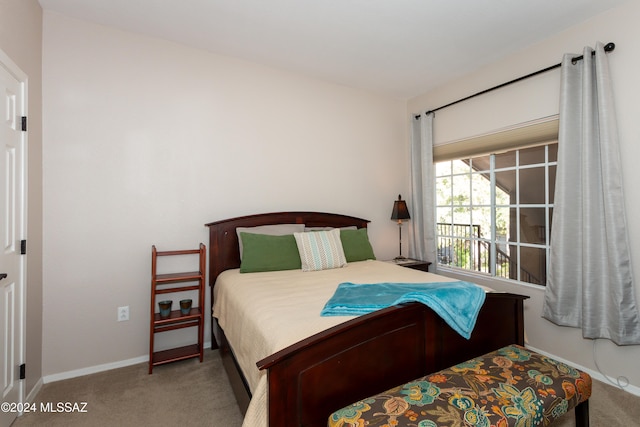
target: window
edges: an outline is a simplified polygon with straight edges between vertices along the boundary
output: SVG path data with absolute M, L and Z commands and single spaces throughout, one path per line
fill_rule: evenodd
M 549 256 L 549 243 L 557 159 L 557 142 L 549 144 L 517 149 L 500 153 L 435 163 L 436 179 L 436 191 L 437 253 L 439 266 L 463 269 L 502 278 L 539 285 L 546 285 L 547 268 Z

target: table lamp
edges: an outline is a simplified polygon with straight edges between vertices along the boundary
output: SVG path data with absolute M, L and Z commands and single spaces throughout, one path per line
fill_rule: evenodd
M 400 194 L 398 200 L 394 201 L 393 209 L 391 216 L 391 220 L 396 220 L 398 224 L 399 228 L 399 256 L 394 259 L 401 260 L 406 259 L 402 254 L 402 220 L 409 220 L 410 218 L 406 202 L 402 199 Z

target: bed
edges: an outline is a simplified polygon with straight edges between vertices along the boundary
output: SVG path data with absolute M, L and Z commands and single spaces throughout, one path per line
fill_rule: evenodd
M 241 410 L 246 413 L 244 426 L 324 426 L 329 413 L 356 400 L 511 344 L 524 344 L 523 302 L 527 297 L 508 293 L 487 293 L 470 339 L 463 338 L 428 307 L 419 303 L 409 303 L 390 307 L 357 317 L 344 317 L 328 320 L 327 327 L 305 338 L 301 337 L 252 362 L 256 366 L 248 366 L 242 345 L 228 341 L 223 320 L 213 317 L 211 334 L 212 348 L 218 348 Z M 238 217 L 206 224 L 210 232 L 209 277 L 213 305 L 217 302 L 217 279 L 235 275 L 241 264 L 237 228 L 282 224 L 304 224 L 307 228 L 324 227 L 338 228 L 345 227 L 367 228 L 368 220 L 337 214 L 314 212 L 279 212 Z M 421 275 L 434 275 L 376 261 L 364 261 L 351 264 L 350 268 L 381 268 L 387 273 L 392 267 L 411 275 L 411 281 Z M 254 277 L 260 280 L 268 275 L 250 273 L 238 276 Z M 236 311 L 238 307 L 230 307 L 228 311 Z M 278 333 L 274 328 L 267 335 Z M 233 324 L 227 324 L 227 329 L 232 329 Z

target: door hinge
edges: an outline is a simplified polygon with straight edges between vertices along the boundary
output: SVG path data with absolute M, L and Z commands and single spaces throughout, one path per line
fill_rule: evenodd
M 20 247 L 21 255 L 25 255 L 27 250 L 27 242 L 24 238 L 20 243 Z
M 21 380 L 26 378 L 26 366 L 23 362 L 23 364 L 21 364 L 19 368 L 20 368 L 20 375 L 19 379 L 21 379 Z
M 21 119 L 21 123 L 22 129 L 20 130 L 24 131 L 27 131 L 27 118 L 26 116 L 22 116 Z

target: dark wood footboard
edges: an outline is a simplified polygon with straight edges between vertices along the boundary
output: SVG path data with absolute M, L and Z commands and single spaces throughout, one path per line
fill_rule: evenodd
M 488 294 L 471 337 L 468 341 L 452 329 L 434 312 L 423 304 L 415 303 L 392 307 L 362 316 L 310 337 L 258 362 L 259 369 L 268 369 L 269 397 L 269 425 L 281 427 L 294 426 L 324 426 L 330 413 L 357 400 L 494 350 L 509 344 L 524 344 L 523 303 L 525 296 L 500 293 Z

